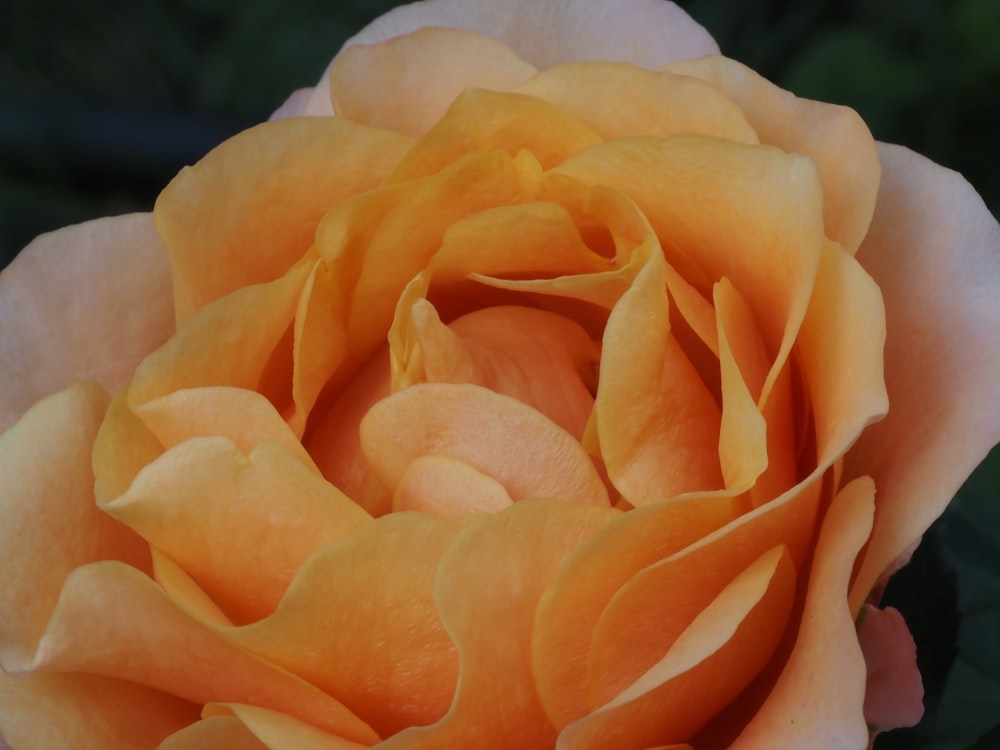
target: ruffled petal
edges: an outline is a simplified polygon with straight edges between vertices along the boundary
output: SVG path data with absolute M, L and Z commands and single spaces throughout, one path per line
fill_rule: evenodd
M 37 400 L 78 382 L 95 381 L 112 391 L 127 382 L 143 357 L 167 339 L 174 327 L 169 265 L 148 213 L 100 219 L 39 236 L 0 275 L 0 431 L 6 429 Z
M 95 434 L 109 399 L 100 387 L 91 384 L 77 386 L 40 401 L 9 431 L 0 436 L 0 474 L 3 520 L 0 524 L 0 550 L 5 585 L 0 590 L 0 658 L 6 671 L 22 669 L 29 663 L 59 596 L 65 578 L 77 567 L 96 560 L 117 559 L 148 569 L 150 564 L 148 549 L 140 537 L 99 510 L 94 499 L 90 454 Z
M 858 634 L 859 642 L 865 659 L 867 674 L 864 708 L 864 716 L 868 725 L 880 730 L 915 726 L 923 716 L 923 685 L 916 658 L 916 646 L 901 613 L 894 608 L 881 609 L 866 605 L 862 611 Z
M 879 491 L 874 529 L 852 590 L 852 605 L 857 609 L 881 576 L 943 510 L 966 477 L 1000 438 L 1000 299 L 1000 226 L 965 179 L 900 146 L 880 145 L 883 175 L 875 217 L 858 259 L 877 282 L 885 299 L 887 335 L 884 370 L 890 405 L 888 418 L 868 429 L 847 456 L 846 477 L 871 474 Z

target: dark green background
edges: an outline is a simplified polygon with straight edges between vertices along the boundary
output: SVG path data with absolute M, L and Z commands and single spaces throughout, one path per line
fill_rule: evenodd
M 157 193 L 181 166 L 192 163 L 222 139 L 266 117 L 292 89 L 314 83 L 341 42 L 367 21 L 397 3 L 320 0 L 176 0 L 153 3 L 130 0 L 3 0 L 0 4 L 0 261 L 6 262 L 37 233 L 97 216 L 150 209 Z M 997 215 L 1000 209 L 1000 0 L 694 0 L 679 3 L 714 34 L 724 51 L 798 94 L 852 105 L 864 116 L 878 139 L 906 144 L 965 174 Z M 888 596 L 905 610 L 917 637 L 932 710 L 917 730 L 883 736 L 878 748 L 1000 749 L 1000 533 L 1000 452 L 995 451 L 936 525 L 919 557 L 895 582 Z

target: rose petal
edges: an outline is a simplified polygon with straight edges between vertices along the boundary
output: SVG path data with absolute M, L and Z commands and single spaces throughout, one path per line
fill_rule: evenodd
M 736 577 L 694 620 L 663 657 L 634 683 L 603 706 L 565 728 L 560 734 L 558 747 L 576 750 L 610 747 L 640 749 L 657 742 L 689 739 L 696 731 L 743 690 L 763 667 L 780 641 L 795 598 L 795 568 L 784 547 L 776 547 L 762 555 Z
M 456 518 L 472 513 L 486 513 L 499 511 L 513 504 L 513 500 L 501 483 L 463 461 L 440 455 L 428 455 L 417 458 L 407 468 L 393 494 L 393 511 L 418 510 L 443 518 Z
M 407 368 L 405 377 L 398 377 L 393 389 L 400 389 L 418 382 L 471 383 L 511 397 L 536 409 L 579 440 L 590 416 L 594 400 L 589 389 L 593 384 L 600 355 L 600 347 L 576 322 L 550 312 L 518 306 L 498 306 L 481 309 L 456 319 L 445 327 L 430 303 L 422 299 L 411 305 L 407 335 L 409 350 L 396 358 L 399 368 Z
M 233 715 L 256 737 L 270 750 L 359 750 L 369 746 L 360 744 L 326 733 L 307 723 L 288 715 L 261 707 L 242 704 L 229 703 L 227 704 L 211 704 L 205 708 L 205 717 Z M 224 747 L 228 749 L 229 745 L 225 743 Z
M 452 706 L 443 719 L 431 727 L 407 730 L 385 743 L 386 750 L 469 746 L 472 740 L 477 748 L 552 747 L 556 735 L 539 702 L 525 655 L 529 653 L 536 604 L 561 563 L 588 537 L 620 512 L 612 509 L 584 508 L 556 502 L 528 500 L 466 529 L 454 540 L 443 557 L 435 585 L 435 599 L 445 625 L 457 645 L 460 667 L 458 686 Z
M 600 449 L 612 482 L 630 504 L 640 505 L 687 492 L 717 489 L 723 485 L 718 455 L 720 415 L 718 406 L 670 332 L 662 254 L 653 251 L 632 285 L 612 311 L 605 332 L 594 416 Z
M 414 512 L 387 515 L 367 524 L 353 534 L 314 553 L 298 574 L 275 613 L 262 621 L 228 631 L 229 637 L 243 648 L 304 677 L 325 693 L 338 698 L 384 738 L 409 726 L 431 724 L 446 713 L 454 692 L 459 667 L 454 647 L 441 622 L 433 598 L 433 582 L 444 550 L 469 519 L 445 520 Z
M 2 483 L 3 521 L 0 525 L 0 552 L 5 583 L 0 592 L 0 657 L 6 670 L 22 669 L 31 659 L 57 601 L 63 582 L 73 569 L 95 560 L 118 559 L 149 569 L 148 549 L 141 538 L 97 509 L 93 493 L 94 479 L 90 464 L 90 448 L 109 399 L 100 387 L 93 384 L 76 386 L 39 402 L 13 427 L 0 437 L 0 479 Z
M 874 141 L 866 125 L 857 113 L 846 107 L 799 98 L 771 83 L 741 63 L 719 56 L 674 62 L 666 68 L 673 72 L 703 79 L 717 86 L 740 106 L 763 143 L 776 145 L 788 152 L 807 155 L 813 160 L 823 186 L 824 222 L 827 236 L 853 254 L 863 239 L 871 219 L 879 183 L 880 168 Z
M 167 736 L 198 718 L 199 706 L 130 682 L 89 674 L 39 674 L 26 677 L 13 677 L 0 671 L 0 748 L 73 748 L 77 750 L 107 750 L 111 748 L 153 748 Z
M 301 116 L 312 113 L 307 111 L 314 92 L 313 87 L 298 89 L 292 92 L 279 108 L 274 111 L 268 119 L 273 120 L 283 119 L 291 117 Z
M 253 734 L 244 723 L 235 717 L 222 715 L 206 718 L 191 724 L 167 738 L 156 750 L 217 750 L 222 747 L 228 750 L 271 750 Z
M 472 30 L 498 38 L 540 69 L 562 62 L 593 60 L 627 61 L 652 70 L 668 62 L 717 52 L 718 48 L 705 30 L 673 3 L 660 0 L 621 0 L 611 3 L 606 0 L 559 0 L 543 3 L 521 0 L 498 3 L 485 3 L 468 0 L 439 0 L 400 6 L 381 16 L 348 41 L 346 46 L 377 43 L 427 26 L 440 26 Z
M 113 391 L 129 380 L 140 360 L 174 332 L 169 266 L 148 214 L 134 214 L 96 220 L 42 235 L 24 249 L 0 276 L 0 431 L 8 428 L 33 402 L 81 381 L 93 380 Z
M 198 621 L 174 604 L 156 584 L 137 570 L 119 562 L 104 561 L 77 568 L 69 577 L 30 668 L 36 671 L 83 672 L 112 677 L 156 688 L 198 704 L 224 700 L 267 706 L 298 717 L 328 731 L 362 742 L 376 741 L 374 732 L 340 703 L 311 684 L 268 661 L 255 657 L 220 634 L 220 629 Z
M 698 133 L 744 143 L 758 143 L 757 136 L 740 107 L 716 87 L 696 78 L 661 72 L 652 72 L 624 64 L 596 62 L 587 64 L 561 65 L 545 71 L 517 86 L 516 91 L 548 101 L 592 128 L 605 140 L 620 137 L 672 135 L 678 133 Z
M 859 607 L 881 575 L 936 518 L 977 463 L 1000 438 L 1000 328 L 995 324 L 1000 318 L 1000 227 L 965 179 L 901 147 L 880 145 L 883 179 L 872 228 L 857 257 L 877 282 L 885 299 L 887 333 L 885 376 L 891 407 L 886 420 L 869 428 L 847 458 L 846 475 L 872 474 L 879 492 L 875 526 L 852 590 L 852 606 Z
M 411 142 L 406 137 L 333 118 L 293 118 L 260 124 L 224 142 L 195 165 L 181 171 L 161 193 L 154 209 L 154 222 L 170 257 L 178 324 L 206 304 L 237 289 L 279 278 L 311 247 L 318 222 L 326 212 L 356 194 L 376 186 L 394 166 Z
M 274 610 L 300 566 L 315 549 L 350 533 L 371 518 L 339 491 L 274 443 L 261 443 L 245 456 L 226 438 L 193 438 L 170 450 L 140 472 L 127 493 L 102 507 L 105 511 L 137 531 L 144 539 L 184 568 L 234 621 L 245 622 L 262 618 Z
M 511 88 L 535 74 L 536 70 L 501 42 L 481 34 L 445 28 L 423 28 L 411 34 L 388 40 L 378 45 L 357 44 L 346 47 L 336 58 L 329 71 L 331 98 L 337 116 L 378 128 L 416 137 L 426 132 L 445 112 L 460 93 L 470 87 L 502 90 Z M 428 80 L 434 80 L 434 86 L 426 86 Z
M 864 718 L 869 725 L 881 730 L 915 726 L 923 716 L 923 686 L 916 659 L 916 646 L 902 615 L 894 608 L 879 609 L 866 604 L 862 612 L 858 633 L 859 642 L 865 659 L 867 674 L 864 707 Z
M 538 411 L 514 399 L 475 385 L 425 383 L 412 386 L 381 401 L 368 412 L 361 425 L 362 449 L 381 481 L 390 488 L 396 487 L 410 463 L 422 455 L 444 455 L 461 460 L 499 481 L 515 501 L 530 497 L 546 497 L 583 505 L 609 505 L 607 491 L 593 464 L 575 439 Z
M 862 712 L 865 678 L 865 668 L 846 594 L 853 564 L 869 533 L 874 504 L 874 486 L 869 478 L 863 478 L 849 484 L 836 496 L 823 521 L 810 572 L 805 604 L 795 645 L 770 695 L 729 750 L 758 750 L 762 747 L 804 747 L 826 750 L 867 747 L 868 733 Z

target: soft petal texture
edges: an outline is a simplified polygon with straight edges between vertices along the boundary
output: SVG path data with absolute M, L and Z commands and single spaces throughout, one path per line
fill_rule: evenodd
M 862 709 L 865 686 L 865 667 L 847 597 L 849 578 L 852 566 L 869 533 L 874 506 L 874 486 L 870 479 L 861 478 L 845 487 L 836 497 L 824 517 L 810 571 L 805 603 L 794 647 L 770 695 L 729 750 L 758 750 L 763 747 L 806 747 L 817 750 L 850 750 L 866 747 L 869 738 Z
M 737 103 L 763 143 L 777 146 L 790 153 L 804 154 L 812 159 L 823 185 L 824 221 L 826 235 L 853 254 L 864 237 L 873 213 L 879 183 L 880 167 L 874 141 L 866 125 L 856 112 L 846 107 L 799 98 L 775 85 L 740 63 L 720 56 L 713 56 L 674 63 L 666 67 L 669 71 L 702 79 L 717 86 Z
M 76 750 L 107 750 L 111 748 L 153 748 L 168 735 L 198 719 L 199 707 L 175 697 L 127 681 L 87 674 L 38 674 L 27 677 L 12 677 L 0 671 L 0 748 L 22 750 L 48 750 L 52 748 L 72 748 Z
M 230 617 L 242 622 L 261 618 L 274 610 L 296 572 L 312 551 L 357 529 L 371 519 L 366 512 L 275 443 L 262 443 L 245 456 L 226 438 L 205 438 L 188 439 L 147 466 L 124 495 L 102 506 L 105 511 L 131 527 L 195 578 Z
M 1000 394 L 996 373 L 1000 371 L 1000 338 L 993 322 L 1000 319 L 1000 227 L 963 177 L 901 147 L 881 145 L 883 180 L 872 228 L 857 257 L 881 288 L 887 312 L 886 381 L 891 407 L 885 420 L 869 428 L 846 458 L 846 477 L 871 474 L 878 489 L 875 525 L 852 591 L 852 605 L 857 608 L 886 570 L 938 516 L 970 472 L 1000 438 Z
M 0 654 L 4 670 L 21 670 L 27 666 L 44 631 L 66 577 L 76 568 L 96 560 L 119 559 L 139 568 L 149 569 L 149 551 L 142 539 L 101 512 L 94 502 L 90 449 L 109 398 L 97 385 L 80 385 L 36 403 L 16 426 L 0 436 L 0 475 L 3 479 L 3 522 L 0 526 L 0 552 L 5 583 L 0 590 Z
M 475 385 L 425 383 L 412 386 L 383 400 L 370 410 L 361 424 L 362 447 L 375 472 L 387 487 L 395 487 L 412 461 L 423 455 L 445 455 L 465 462 L 499 481 L 515 501 L 528 497 L 547 497 L 583 505 L 609 505 L 607 491 L 593 464 L 574 438 L 539 412 L 516 400 Z
M 448 633 L 455 641 L 459 658 L 459 678 L 455 697 L 447 714 L 432 727 L 406 730 L 385 744 L 386 749 L 412 750 L 473 745 L 478 748 L 552 747 L 556 732 L 547 719 L 533 687 L 528 656 L 531 647 L 532 627 L 537 602 L 562 562 L 588 537 L 620 513 L 607 508 L 581 508 L 558 502 L 529 500 L 469 527 L 455 538 L 443 557 L 435 584 L 435 600 Z
M 424 28 L 412 34 L 392 39 L 376 46 L 356 45 L 346 48 L 337 58 L 329 72 L 333 105 L 338 117 L 415 137 L 422 135 L 438 120 L 462 91 L 471 87 L 502 90 L 512 88 L 532 76 L 537 71 L 518 57 L 509 47 L 490 37 L 452 29 Z M 426 87 L 423 82 L 432 77 L 436 80 L 433 88 Z
M 673 3 L 658 0 L 563 0 L 541 3 L 530 0 L 515 0 L 499 3 L 485 3 L 472 0 L 431 0 L 398 7 L 380 17 L 348 41 L 347 45 L 375 43 L 428 26 L 440 26 L 472 30 L 495 37 L 511 47 L 523 58 L 539 68 L 549 67 L 557 63 L 592 60 L 627 61 L 652 70 L 671 61 L 717 52 L 718 48 L 706 31 Z
M 263 705 L 303 719 L 320 728 L 360 742 L 371 742 L 376 736 L 370 728 L 342 704 L 313 685 L 274 664 L 245 651 L 210 626 L 176 604 L 153 581 L 132 567 L 116 561 L 103 561 L 77 568 L 68 578 L 30 668 L 42 672 L 82 672 L 116 678 L 152 687 L 198 704 L 226 701 Z
M 221 144 L 195 166 L 183 169 L 160 195 L 154 209 L 154 222 L 170 258 L 178 323 L 214 299 L 243 287 L 275 279 L 294 265 L 312 244 L 319 219 L 332 208 L 358 192 L 374 187 L 395 163 L 410 141 L 402 136 L 372 129 L 337 118 L 291 118 L 258 125 Z
M 443 553 L 457 534 L 470 523 L 471 517 L 451 521 L 410 512 L 385 515 L 354 533 L 319 550 L 303 566 L 275 613 L 257 623 L 226 631 L 230 640 L 271 663 L 288 669 L 339 700 L 384 738 L 409 726 L 429 724 L 439 719 L 449 708 L 459 670 L 454 647 L 443 626 L 433 598 L 434 582 Z
M 613 699 L 565 728 L 559 735 L 557 750 L 597 750 L 608 747 L 639 750 L 657 742 L 684 741 L 742 691 L 765 664 L 780 641 L 795 595 L 795 569 L 784 547 L 776 547 L 764 554 L 743 571 L 712 601 L 706 606 L 657 663 Z
M 916 659 L 916 646 L 900 612 L 892 607 L 881 609 L 866 605 L 862 611 L 858 634 L 867 669 L 867 681 L 865 693 L 864 714 L 867 723 L 879 730 L 915 726 L 923 716 L 923 686 Z
M 0 432 L 10 426 L 34 402 L 80 381 L 93 380 L 112 391 L 127 382 L 139 361 L 174 332 L 169 265 L 148 213 L 95 220 L 39 236 L 0 275 Z

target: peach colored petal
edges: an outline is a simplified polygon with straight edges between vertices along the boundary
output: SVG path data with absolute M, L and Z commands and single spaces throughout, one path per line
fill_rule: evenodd
M 521 59 L 507 46 L 491 37 L 462 30 L 442 28 L 422 28 L 410 34 L 390 39 L 378 45 L 356 44 L 346 47 L 337 57 L 328 72 L 332 102 L 337 116 L 370 126 L 414 137 L 422 135 L 439 119 L 462 91 L 471 87 L 502 90 L 512 88 L 536 73 L 535 68 Z
M 231 714 L 241 721 L 270 750 L 359 750 L 367 746 L 334 736 L 291 716 L 261 707 L 242 704 L 214 704 L 206 707 L 206 716 L 223 716 Z
M 393 511 L 419 510 L 438 517 L 449 518 L 461 517 L 470 513 L 496 512 L 512 505 L 513 501 L 501 483 L 463 461 L 440 455 L 429 455 L 416 458 L 407 468 L 393 494 Z
M 305 445 L 325 478 L 373 515 L 381 515 L 390 510 L 391 493 L 375 493 L 371 491 L 374 480 L 371 468 L 363 455 L 359 430 L 361 422 L 368 410 L 390 393 L 389 347 L 385 347 L 357 372 L 351 382 L 333 399 L 333 403 L 316 418 L 305 438 Z
M 536 409 L 579 440 L 590 416 L 594 400 L 589 389 L 595 386 L 600 347 L 577 323 L 548 311 L 516 306 L 495 306 L 475 311 L 444 325 L 433 306 L 424 298 L 411 305 L 407 336 L 410 340 L 410 349 L 397 358 L 397 366 L 404 369 L 405 377 L 397 377 L 395 391 L 418 382 L 475 384 L 516 399 Z
M 275 443 L 261 443 L 245 456 L 228 438 L 193 438 L 170 450 L 141 471 L 127 492 L 102 508 L 140 534 L 192 576 L 233 621 L 245 622 L 262 618 L 274 610 L 302 563 L 316 548 L 349 534 L 371 518 L 339 491 Z
M 223 747 L 227 750 L 269 750 L 268 746 L 263 743 L 249 730 L 245 724 L 234 716 L 226 715 L 210 716 L 194 723 L 172 735 L 159 745 L 158 750 L 218 750 Z
M 96 220 L 42 235 L 24 249 L 0 276 L 0 432 L 8 427 L 34 402 L 80 381 L 94 380 L 112 391 L 128 381 L 140 360 L 173 333 L 170 272 L 162 246 L 146 213 Z
M 85 674 L 41 674 L 15 678 L 0 671 L 0 748 L 14 747 L 20 750 L 35 748 L 72 748 L 76 750 L 107 750 L 111 748 L 152 748 L 168 735 L 197 719 L 199 706 L 136 684 L 110 678 Z
M 587 713 L 586 696 L 588 655 L 594 629 L 603 610 L 614 593 L 639 570 L 672 554 L 721 527 L 736 517 L 738 509 L 731 497 L 691 497 L 659 502 L 632 510 L 599 532 L 566 561 L 541 599 L 536 616 L 532 644 L 532 668 L 538 690 L 547 714 L 555 726 L 561 727 Z
M 339 702 L 301 678 L 243 650 L 206 623 L 198 621 L 174 604 L 155 583 L 138 571 L 119 562 L 105 561 L 78 567 L 68 578 L 30 669 L 36 672 L 84 672 L 112 677 L 152 687 L 199 704 L 217 701 L 231 701 L 265 706 L 290 714 L 340 736 L 367 743 L 377 739 L 372 730 Z
M 866 426 L 884 416 L 887 408 L 882 353 L 885 336 L 885 309 L 879 288 L 858 261 L 831 241 L 824 245 L 814 291 L 797 343 L 804 380 L 808 384 L 812 419 L 814 423 L 819 465 L 826 465 L 842 456 Z
M 541 3 L 530 0 L 515 0 L 499 3 L 484 3 L 473 0 L 435 0 L 400 6 L 381 16 L 347 42 L 347 46 L 379 42 L 428 26 L 440 26 L 472 30 L 498 38 L 527 60 L 541 69 L 563 62 L 592 60 L 627 61 L 652 70 L 668 62 L 717 52 L 718 48 L 705 30 L 673 3 L 660 0 L 561 0 Z
M 385 737 L 408 726 L 434 723 L 448 710 L 459 669 L 454 647 L 441 622 L 433 598 L 433 587 L 441 556 L 455 535 L 468 524 L 468 519 L 442 520 L 418 512 L 389 514 L 368 524 L 353 534 L 314 553 L 300 571 L 275 613 L 262 621 L 226 632 L 241 647 L 304 677 L 321 690 L 338 699 Z
M 1000 437 L 1000 329 L 1000 296 L 995 292 L 1000 281 L 1000 227 L 965 179 L 901 147 L 880 145 L 883 179 L 872 227 L 857 257 L 879 285 L 886 302 L 887 330 L 885 377 L 891 406 L 886 420 L 868 429 L 847 458 L 846 475 L 871 474 L 878 489 L 875 526 L 852 592 L 852 605 L 859 606 L 882 574 L 942 511 L 969 473 Z
M 394 166 L 411 142 L 404 137 L 335 118 L 291 118 L 258 125 L 224 142 L 195 165 L 181 171 L 159 196 L 154 211 L 154 222 L 170 256 L 178 323 L 206 304 L 240 288 L 278 278 L 292 267 L 312 245 L 317 223 L 326 212 L 356 194 L 374 187 Z
M 866 747 L 869 734 L 862 713 L 865 678 L 865 668 L 851 612 L 846 600 L 848 583 L 855 558 L 868 536 L 872 519 L 874 487 L 870 479 L 864 478 L 851 483 L 837 495 L 823 520 L 809 576 L 805 604 L 795 645 L 777 682 L 763 705 L 730 748 L 734 750 L 756 750 L 773 747 L 806 747 L 825 750 Z
M 376 474 L 387 487 L 397 487 L 408 466 L 421 455 L 444 455 L 463 461 L 500 482 L 515 501 L 530 497 L 546 497 L 583 505 L 609 505 L 607 491 L 592 462 L 574 438 L 538 411 L 510 397 L 470 384 L 422 383 L 398 392 L 378 403 L 368 412 L 361 425 L 362 448 Z
M 608 703 L 562 730 L 556 747 L 560 750 L 580 750 L 613 746 L 623 750 L 644 748 L 656 742 L 685 741 L 741 692 L 764 666 L 781 640 L 795 597 L 795 568 L 785 548 L 779 546 L 764 553 L 736 577 L 694 620 L 662 658 L 635 682 Z
M 749 304 L 773 363 L 764 391 L 766 395 L 791 349 L 812 292 L 812 286 L 824 242 L 821 186 L 812 162 L 804 157 L 786 154 L 769 147 L 745 145 L 695 135 L 678 135 L 669 137 L 620 139 L 588 149 L 554 170 L 589 183 L 604 183 L 616 186 L 636 203 L 646 216 L 660 240 L 667 262 L 708 298 L 712 284 L 726 276 Z
M 916 659 L 916 646 L 901 613 L 894 608 L 879 609 L 866 604 L 862 611 L 858 632 L 859 642 L 865 659 L 867 674 L 864 708 L 864 716 L 868 725 L 880 730 L 915 726 L 923 716 L 923 685 Z
M 717 86 L 741 107 L 763 143 L 775 145 L 790 153 L 805 154 L 813 160 L 823 186 L 824 220 L 826 235 L 853 254 L 863 239 L 871 219 L 879 183 L 880 168 L 874 141 L 866 125 L 857 113 L 846 107 L 799 98 L 771 83 L 741 63 L 722 57 L 717 56 L 672 63 L 666 70 L 706 80 Z
M 445 625 L 458 650 L 460 669 L 456 695 L 448 713 L 433 726 L 404 731 L 384 744 L 385 750 L 474 746 L 478 748 L 552 747 L 556 734 L 537 699 L 528 660 L 536 604 L 561 564 L 583 541 L 621 512 L 605 508 L 584 508 L 551 501 L 527 500 L 468 528 L 455 538 L 443 556 L 435 585 L 435 599 Z
M 605 332 L 594 416 L 600 449 L 612 482 L 627 501 L 636 506 L 687 492 L 718 489 L 722 484 L 718 450 L 720 415 L 718 406 L 670 333 L 662 254 L 653 252 L 629 289 L 611 312 Z
M 453 284 L 473 273 L 488 276 L 518 278 L 535 278 L 600 272 L 608 268 L 610 262 L 587 246 L 569 212 L 557 203 L 543 202 L 531 202 L 518 205 L 488 209 L 458 221 L 446 231 L 440 247 L 430 261 L 429 270 L 434 284 Z
M 405 195 L 376 229 L 364 253 L 351 300 L 348 333 L 352 351 L 361 352 L 365 359 L 384 341 L 393 319 L 396 301 L 409 281 L 425 268 L 439 247 L 448 228 L 461 219 L 485 209 L 536 200 L 542 174 L 538 161 L 529 153 L 521 152 L 514 157 L 495 151 L 487 153 L 472 153 L 429 178 L 409 184 Z
M 619 137 L 672 135 L 678 133 L 699 133 L 744 143 L 758 143 L 757 136 L 738 105 L 714 86 L 698 79 L 664 72 L 652 72 L 621 63 L 594 62 L 585 64 L 562 65 L 546 70 L 517 87 L 516 91 L 548 101 L 592 128 L 605 140 Z
M 480 89 L 469 89 L 448 100 L 448 109 L 406 155 L 389 179 L 394 183 L 429 175 L 470 152 L 500 150 L 514 156 L 522 149 L 530 151 L 546 169 L 556 165 L 578 151 L 600 142 L 601 138 L 588 126 L 564 110 L 538 98 L 515 93 L 504 93 Z
M 29 662 L 56 603 L 65 578 L 77 566 L 104 559 L 120 559 L 137 566 L 149 568 L 149 554 L 144 542 L 135 534 L 100 511 L 94 501 L 90 449 L 109 398 L 98 385 L 79 385 L 38 402 L 17 424 L 0 437 L 0 474 L 3 520 L 0 524 L 0 552 L 5 584 L 0 590 L 0 658 L 6 670 L 21 669 Z
M 141 404 L 183 389 L 210 386 L 239 387 L 262 393 L 280 410 L 291 408 L 291 343 L 290 328 L 309 269 L 301 266 L 277 280 L 240 289 L 203 307 L 187 318 L 176 334 L 162 347 L 144 360 L 130 386 L 130 404 Z

